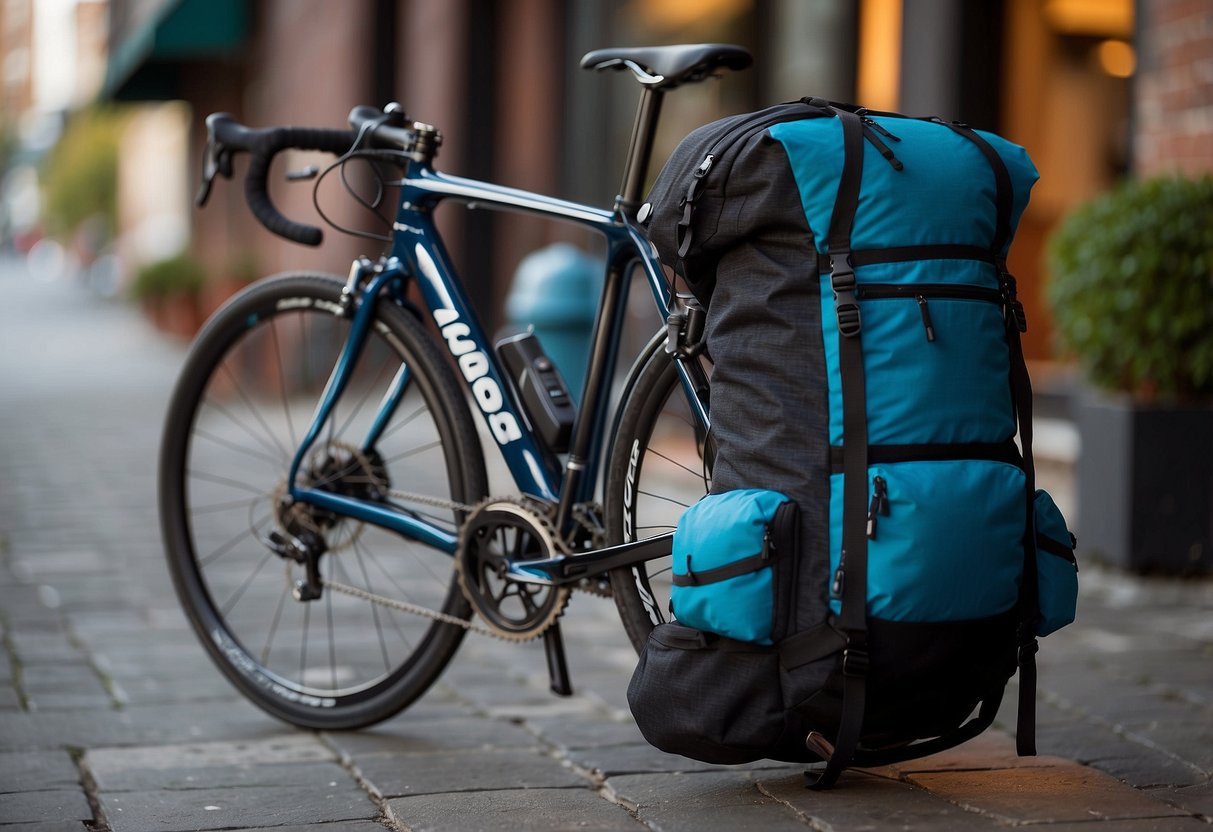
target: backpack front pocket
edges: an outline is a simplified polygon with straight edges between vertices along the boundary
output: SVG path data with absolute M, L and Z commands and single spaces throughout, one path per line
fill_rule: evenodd
M 673 540 L 672 612 L 680 624 L 742 641 L 771 645 L 776 615 L 777 580 L 773 562 L 776 557 L 794 558 L 798 520 L 794 503 L 781 493 L 763 489 L 742 489 L 708 496 L 685 511 L 679 521 Z

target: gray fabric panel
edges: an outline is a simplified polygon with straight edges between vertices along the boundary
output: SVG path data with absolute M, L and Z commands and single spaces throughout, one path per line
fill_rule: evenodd
M 815 249 L 783 145 L 763 133 L 753 140 L 734 166 L 724 196 L 734 208 L 721 217 L 714 243 L 729 246 L 719 260 L 716 286 L 707 317 L 708 349 L 715 363 L 711 388 L 711 414 L 718 451 L 713 478 L 713 492 L 755 487 L 778 489 L 796 501 L 801 510 L 801 537 L 795 631 L 819 625 L 827 616 L 829 493 L 828 403 L 826 399 L 818 281 Z

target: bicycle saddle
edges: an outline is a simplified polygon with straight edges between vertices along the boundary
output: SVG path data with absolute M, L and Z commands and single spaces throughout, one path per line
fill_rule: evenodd
M 750 53 L 742 47 L 726 44 L 686 44 L 682 45 L 629 48 L 604 48 L 587 53 L 580 62 L 583 69 L 630 69 L 641 83 L 656 89 L 671 89 L 682 84 L 700 81 L 720 67 L 732 70 L 740 70 L 749 67 L 753 61 Z

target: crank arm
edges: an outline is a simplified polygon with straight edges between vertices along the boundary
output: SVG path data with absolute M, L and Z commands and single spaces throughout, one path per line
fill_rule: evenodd
M 560 586 L 575 583 L 584 578 L 598 576 L 616 568 L 628 566 L 671 554 L 673 533 L 671 532 L 643 540 L 572 555 L 559 555 L 553 558 L 518 562 L 511 564 L 508 571 L 508 578 L 523 583 Z

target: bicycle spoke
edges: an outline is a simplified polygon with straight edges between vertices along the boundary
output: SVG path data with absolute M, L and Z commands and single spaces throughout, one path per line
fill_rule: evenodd
M 224 555 L 235 549 L 238 544 L 249 538 L 250 532 L 257 533 L 271 518 L 267 515 L 248 529 L 244 529 L 220 545 L 217 549 L 198 559 L 199 566 L 205 568 L 209 566 Z
M 244 446 L 201 429 L 195 429 L 193 436 L 197 438 L 201 438 L 239 453 L 246 458 L 251 457 L 265 461 L 279 469 L 283 463 L 281 459 Z
M 667 496 L 661 495 L 648 491 L 638 490 L 637 493 L 642 495 L 665 501 L 685 508 L 689 507 L 689 504 Z
M 393 435 L 398 431 L 409 424 L 420 415 L 429 411 L 423 403 L 415 411 L 405 418 L 390 425 L 383 433 L 381 437 L 381 441 Z
M 370 607 L 384 665 L 385 672 L 390 672 L 390 661 L 387 646 L 379 616 L 379 609 L 377 604 L 372 603 Z M 353 550 L 363 578 L 364 587 L 371 592 L 371 585 L 368 573 L 361 552 L 359 545 L 355 543 Z
M 697 471 L 675 460 L 669 456 L 656 450 L 651 445 L 646 448 L 646 453 L 650 453 L 671 463 L 672 464 L 698 478 L 702 477 L 702 471 Z
M 265 420 L 260 411 L 253 403 L 240 382 L 225 363 L 222 367 L 235 386 L 236 392 L 270 439 L 284 458 L 290 458 L 291 454 L 278 440 L 272 429 Z
M 271 647 L 275 635 L 277 631 L 286 602 L 290 594 L 290 588 L 289 583 L 284 582 L 283 589 L 279 597 L 271 623 L 270 628 L 260 654 L 260 660 L 262 664 L 268 666 Z
M 224 615 L 227 615 L 244 594 L 260 572 L 273 556 L 273 553 L 267 551 L 263 556 L 256 566 L 253 571 L 238 588 L 235 594 L 228 599 L 220 608 Z
M 271 321 L 269 325 L 270 333 L 279 370 L 278 375 L 280 392 L 283 411 L 286 421 L 290 438 L 291 447 L 298 447 L 298 442 L 293 425 L 286 386 L 286 372 L 279 340 L 277 323 Z
M 408 451 L 394 455 L 385 460 L 385 464 L 394 463 L 426 451 L 441 447 L 442 442 L 440 439 L 422 446 L 419 446 Z

